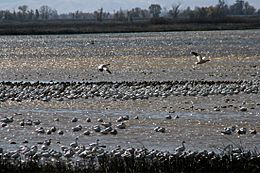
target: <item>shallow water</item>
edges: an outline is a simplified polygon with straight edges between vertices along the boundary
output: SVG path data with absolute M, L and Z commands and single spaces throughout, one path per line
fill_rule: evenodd
M 14 122 L 5 127 L 0 129 L 1 133 L 1 138 L 0 143 L 1 147 L 11 150 L 19 147 L 26 138 L 29 142 L 29 146 L 33 145 L 46 139 L 52 139 L 53 142 L 52 147 L 58 149 L 60 145 L 69 145 L 77 136 L 81 144 L 87 145 L 93 142 L 97 139 L 100 139 L 101 143 L 107 145 L 107 149 L 112 149 L 119 145 L 123 147 L 140 147 L 144 146 L 148 148 L 159 149 L 165 151 L 165 150 L 173 152 L 175 148 L 180 144 L 182 140 L 186 141 L 188 149 L 193 150 L 198 150 L 207 149 L 217 151 L 219 147 L 232 142 L 239 144 L 240 139 L 247 148 L 259 147 L 259 134 L 255 135 L 248 134 L 239 136 L 235 134 L 228 136 L 223 136 L 220 132 L 225 127 L 234 124 L 249 128 L 260 118 L 257 116 L 252 116 L 249 118 L 244 114 L 228 115 L 225 113 L 210 113 L 175 112 L 171 114 L 174 118 L 177 114 L 179 119 L 168 120 L 164 118 L 170 113 L 164 112 L 134 111 L 124 110 L 123 109 L 117 110 L 65 109 L 66 108 L 54 109 L 43 108 L 23 109 L 2 109 L 1 111 L 1 118 L 7 115 L 14 115 Z M 131 119 L 125 122 L 128 128 L 124 129 L 118 129 L 118 134 L 115 136 L 109 134 L 103 135 L 92 130 L 92 127 L 97 124 L 102 124 L 96 120 L 101 117 L 105 122 L 111 121 L 113 129 L 115 127 L 117 118 L 123 115 L 128 115 Z M 46 129 L 53 126 L 64 131 L 64 135 L 58 135 L 57 132 L 50 135 L 44 134 L 36 134 L 35 129 L 42 126 Z M 22 118 L 34 120 L 40 119 L 43 122 L 39 125 L 35 126 L 28 126 L 22 127 L 18 124 Z M 166 133 L 160 133 L 153 130 L 157 126 L 166 127 Z M 84 128 L 79 132 L 72 132 L 71 128 L 80 124 Z M 91 130 L 91 136 L 84 136 L 83 133 L 86 130 Z M 76 117 L 80 120 L 75 123 L 71 122 L 72 117 Z M 90 123 L 86 122 L 86 117 L 90 117 L 92 121 Z M 18 144 L 10 145 L 10 141 L 14 141 Z M 138 121 L 132 118 L 136 116 L 140 117 Z M 59 118 L 59 121 L 54 121 L 55 118 Z M 57 144 L 58 140 L 61 144 Z

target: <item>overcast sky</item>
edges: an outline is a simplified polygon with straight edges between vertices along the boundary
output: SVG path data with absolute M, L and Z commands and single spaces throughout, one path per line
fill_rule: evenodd
M 11 10 L 13 9 L 17 9 L 18 6 L 23 5 L 27 5 L 31 8 L 34 9 L 38 8 L 42 5 L 47 5 L 51 7 L 56 9 L 60 13 L 74 12 L 74 11 L 78 10 L 86 12 L 92 12 L 102 7 L 105 11 L 112 12 L 115 10 L 119 10 L 120 8 L 124 10 L 129 9 L 136 7 L 147 8 L 152 4 L 159 4 L 163 7 L 170 8 L 172 4 L 176 4 L 180 3 L 182 8 L 185 8 L 189 6 L 193 8 L 196 6 L 206 6 L 218 4 L 218 0 L 0 0 L 0 9 L 7 9 Z M 248 0 L 249 3 L 254 6 L 258 9 L 260 9 L 260 0 Z M 226 0 L 227 5 L 233 4 L 236 0 Z

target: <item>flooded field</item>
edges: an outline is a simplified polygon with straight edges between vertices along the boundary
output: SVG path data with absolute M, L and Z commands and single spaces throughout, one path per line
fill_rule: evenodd
M 0 116 L 2 121 L 5 117 L 13 117 L 13 121 L 4 126 L 0 127 L 0 147 L 6 150 L 15 150 L 21 145 L 36 145 L 41 146 L 43 141 L 52 139 L 52 148 L 59 150 L 62 145 L 68 146 L 77 136 L 79 144 L 87 145 L 98 140 L 109 149 L 113 149 L 119 145 L 123 147 L 145 147 L 151 149 L 174 152 L 176 147 L 185 141 L 187 150 L 205 150 L 220 152 L 227 145 L 241 146 L 249 150 L 260 150 L 260 98 L 259 94 L 260 66 L 260 30 L 248 30 L 244 31 L 181 32 L 105 34 L 12 36 L 0 36 L 0 82 L 18 82 L 12 87 L 8 84 L 1 83 L 1 89 Z M 49 95 L 47 90 L 42 89 L 37 85 L 28 85 L 21 89 L 18 81 L 41 82 L 45 83 L 54 82 L 68 82 L 68 92 L 58 92 L 56 96 Z M 210 82 L 193 88 L 198 94 L 189 93 L 189 89 L 179 86 L 167 88 L 162 84 L 145 84 L 137 82 L 152 82 L 150 81 L 187 81 Z M 223 88 L 225 82 L 244 81 L 249 81 L 246 90 L 242 87 L 236 92 L 234 88 L 230 94 L 229 87 L 239 87 L 232 84 L 227 84 L 227 90 L 215 91 L 211 94 L 203 94 L 211 85 L 211 81 L 224 82 L 215 88 Z M 85 89 L 73 87 L 73 82 L 105 82 L 96 86 L 99 93 L 91 95 L 84 95 Z M 103 88 L 107 82 L 123 82 L 121 81 L 136 82 L 123 85 L 120 89 L 121 95 L 117 97 L 102 95 L 107 92 L 117 88 L 116 84 L 111 84 L 111 89 Z M 111 127 L 117 130 L 117 134 L 103 134 L 94 130 L 94 126 L 98 125 L 105 130 L 104 122 L 111 122 Z M 200 52 L 211 60 L 203 65 L 195 65 L 196 60 L 190 55 L 191 51 Z M 99 72 L 96 67 L 103 63 L 110 63 L 111 74 Z M 126 127 L 121 130 L 118 126 L 120 117 L 129 117 L 129 120 L 124 120 Z M 224 129 L 232 126 L 236 128 L 230 135 L 223 135 Z M 33 96 L 25 95 L 13 94 L 17 90 L 22 93 L 33 93 Z M 21 122 L 32 121 L 32 125 L 21 126 Z M 162 126 L 166 130 L 160 133 L 154 128 Z M 246 134 L 239 134 L 240 128 L 246 128 Z M 57 128 L 56 132 L 46 132 L 53 127 Z M 73 128 L 81 126 L 80 130 L 74 132 Z M 249 130 L 256 130 L 257 134 L 251 134 Z M 72 118 L 77 118 L 78 122 L 72 122 Z M 34 124 L 38 119 L 41 124 Z M 177 88 L 183 90 L 176 93 Z M 39 132 L 41 126 L 44 132 Z M 63 135 L 57 132 L 63 130 Z M 85 135 L 86 130 L 91 134 Z M 92 122 L 87 122 L 89 117 Z M 40 97 L 40 91 L 44 96 Z M 115 94 L 119 94 L 117 89 Z

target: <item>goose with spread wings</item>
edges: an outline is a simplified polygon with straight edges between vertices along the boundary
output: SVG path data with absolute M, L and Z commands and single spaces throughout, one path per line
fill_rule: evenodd
M 98 70 L 102 72 L 105 71 L 109 73 L 110 75 L 111 73 L 111 72 L 108 67 L 110 64 L 101 64 L 98 66 Z
M 196 52 L 193 52 L 192 50 L 191 54 L 195 56 L 197 58 L 197 62 L 194 64 L 202 64 L 207 62 L 211 60 L 207 59 L 205 58 L 207 57 L 205 57 L 200 54 Z

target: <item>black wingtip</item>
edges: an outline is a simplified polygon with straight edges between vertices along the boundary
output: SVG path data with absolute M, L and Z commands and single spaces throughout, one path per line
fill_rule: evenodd
M 192 51 L 191 54 L 195 56 L 196 56 L 200 55 L 196 52 Z

